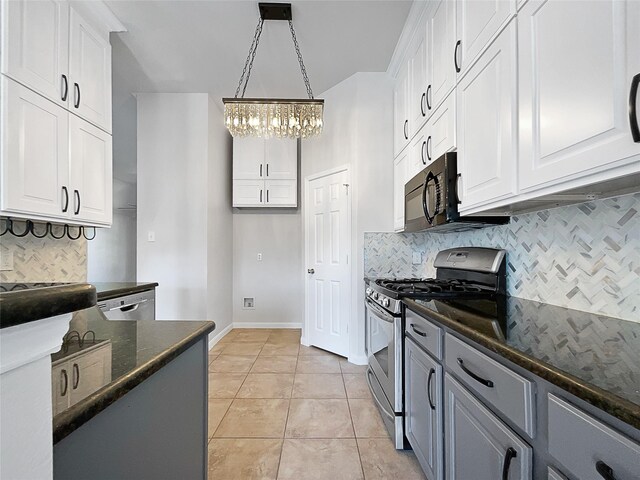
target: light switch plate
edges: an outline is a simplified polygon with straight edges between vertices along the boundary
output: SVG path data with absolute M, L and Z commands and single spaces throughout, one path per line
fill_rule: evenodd
M 3 249 L 0 253 L 0 271 L 12 271 L 14 268 L 14 259 L 13 252 L 7 249 Z
M 258 261 L 262 261 L 262 253 L 258 253 L 257 255 L 257 259 Z
M 414 265 L 418 265 L 422 263 L 422 252 L 416 251 L 414 251 L 412 255 L 412 262 Z

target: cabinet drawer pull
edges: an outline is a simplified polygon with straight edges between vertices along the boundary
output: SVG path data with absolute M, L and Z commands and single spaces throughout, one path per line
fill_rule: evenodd
M 465 373 L 478 382 L 486 386 L 486 387 L 493 388 L 494 384 L 491 380 L 487 380 L 479 376 L 468 369 L 464 364 L 463 360 L 459 357 L 458 356 L 457 361 L 460 367 Z
M 456 43 L 454 51 L 454 63 L 457 74 L 458 73 L 462 70 L 458 64 L 458 48 L 459 48 L 461 44 L 461 40 L 458 40 Z
M 65 197 L 64 204 L 63 209 L 62 207 L 62 212 L 65 213 L 67 212 L 69 204 L 69 197 L 68 190 L 66 186 L 62 186 L 62 192 L 63 192 Z
M 263 199 L 263 191 L 261 188 L 260 193 L 260 203 L 262 203 Z
M 65 369 L 61 369 L 61 378 L 63 381 L 63 386 L 61 394 L 61 396 L 65 396 L 67 392 L 68 388 L 68 377 L 67 373 Z
M 269 177 L 269 165 L 267 162 L 266 167 L 266 176 Z
M 77 215 L 79 214 L 81 206 L 81 201 L 79 191 L 74 189 L 74 197 L 77 201 L 76 206 L 76 210 L 75 208 L 74 214 Z
M 425 109 L 425 105 L 426 93 L 422 93 L 421 99 L 420 103 L 421 113 L 423 117 L 426 115 Z
M 263 173 L 263 166 L 264 165 L 260 164 L 259 169 L 259 176 L 262 177 Z
M 266 195 L 266 202 L 269 203 L 269 191 L 267 188 Z
M 408 139 L 408 120 L 405 120 L 403 129 L 404 131 L 404 136 L 407 141 Z
M 79 384 L 80 376 L 80 374 L 79 367 L 77 363 L 73 363 L 73 382 L 72 389 L 76 390 Z
M 636 105 L 637 101 L 638 88 L 640 83 L 640 72 L 633 77 L 631 84 L 629 98 L 629 118 L 630 126 L 633 142 L 640 143 L 640 126 L 638 122 Z
M 416 328 L 414 324 L 410 324 L 410 328 L 417 334 L 420 336 L 425 337 L 427 337 L 427 333 L 420 330 Z
M 517 457 L 517 451 L 513 447 L 509 447 L 506 452 L 504 459 L 503 467 L 502 472 L 502 480 L 508 480 L 510 466 L 512 459 Z
M 424 166 L 425 165 L 426 165 L 425 155 L 425 151 L 426 141 L 423 141 L 421 148 L 421 160 Z
M 61 101 L 66 101 L 68 96 L 68 80 L 66 75 L 62 73 L 61 78 L 62 76 L 63 88 L 63 92 L 61 96 Z
M 79 108 L 80 102 L 80 89 L 79 84 L 74 82 L 75 99 L 74 106 L 75 108 Z
M 427 109 L 431 111 L 432 105 L 430 100 L 431 96 L 431 85 L 428 85 L 426 93 L 426 101 Z
M 611 467 L 610 467 L 604 462 L 600 460 L 596 462 L 595 467 L 596 465 L 596 470 L 604 480 L 616 480 Z
M 430 162 L 432 160 L 430 152 L 431 146 L 431 136 L 429 135 L 427 139 L 426 146 L 426 150 L 427 158 Z
M 432 400 L 431 393 L 431 383 L 433 376 L 435 373 L 435 369 L 431 368 L 428 375 L 427 386 L 427 395 L 429 404 L 431 409 L 435 411 L 435 406 Z

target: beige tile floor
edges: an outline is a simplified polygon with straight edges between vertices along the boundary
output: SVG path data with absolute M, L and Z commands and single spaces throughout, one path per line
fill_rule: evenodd
M 289 479 L 302 480 L 399 479 L 408 480 L 425 479 L 412 451 L 399 452 L 394 449 L 370 394 L 365 378 L 365 367 L 350 364 L 343 358 L 316 348 L 300 346 L 300 330 L 262 329 L 236 329 L 227 334 L 209 353 L 209 480 Z

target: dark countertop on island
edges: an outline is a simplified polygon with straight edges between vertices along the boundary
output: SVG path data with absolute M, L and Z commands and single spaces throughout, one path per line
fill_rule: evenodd
M 91 284 L 96 288 L 98 302 L 126 295 L 128 295 L 154 289 L 160 285 L 156 282 L 96 282 Z
M 91 307 L 97 304 L 96 290 L 91 284 L 81 283 L 62 284 L 58 283 L 0 283 L 0 328 L 10 327 Z
M 78 355 L 77 343 L 84 338 L 86 343 L 85 348 L 102 343 L 111 345 L 111 378 L 103 387 L 53 417 L 53 442 L 57 443 L 124 395 L 216 328 L 213 321 L 109 321 L 96 306 L 75 313 L 72 318 L 62 351 L 52 355 L 52 359 L 59 362 L 67 356 Z
M 506 297 L 506 313 L 500 321 L 503 335 L 492 335 L 489 328 L 481 331 L 481 327 L 472 323 L 447 301 L 427 301 L 404 299 L 404 303 L 412 310 L 429 318 L 477 343 L 636 428 L 640 428 L 640 323 L 598 315 L 513 297 Z M 466 301 L 457 301 L 456 306 L 464 305 Z

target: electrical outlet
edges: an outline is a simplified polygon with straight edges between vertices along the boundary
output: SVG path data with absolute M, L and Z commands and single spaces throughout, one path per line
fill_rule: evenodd
M 262 261 L 262 253 L 258 253 L 257 255 L 257 259 L 258 261 Z
M 421 264 L 422 262 L 422 252 L 416 251 L 414 251 L 412 255 L 412 264 L 417 265 Z
M 255 309 L 255 305 L 254 298 L 252 297 L 244 297 L 243 300 L 243 309 Z
M 155 232 L 153 231 L 148 231 L 148 242 L 155 242 Z
M 14 261 L 13 252 L 9 250 L 3 249 L 0 252 L 0 271 L 12 271 L 14 268 Z

